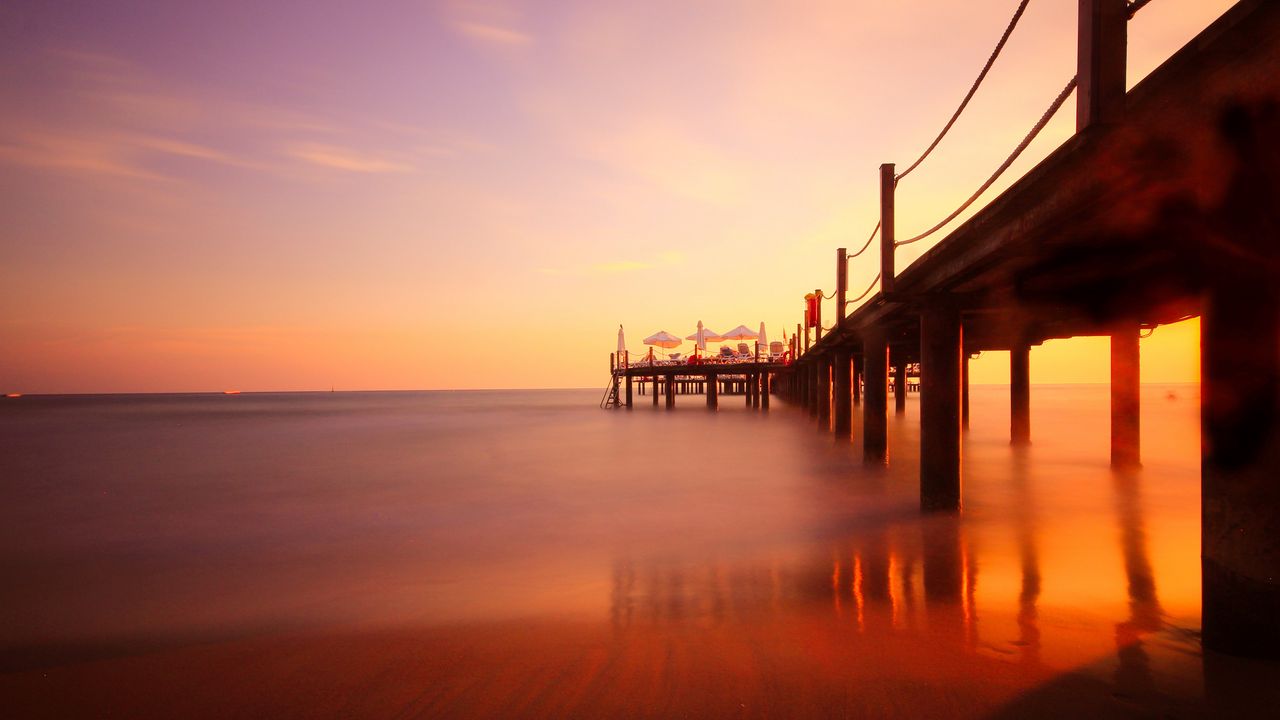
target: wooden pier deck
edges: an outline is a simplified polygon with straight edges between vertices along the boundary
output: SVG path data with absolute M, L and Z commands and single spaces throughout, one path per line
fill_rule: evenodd
M 1111 460 L 1118 473 L 1140 469 L 1139 336 L 1143 329 L 1199 315 L 1202 329 L 1202 546 L 1204 643 L 1215 650 L 1280 657 L 1280 452 L 1280 1 L 1242 0 L 1126 93 L 1127 22 L 1146 2 L 1080 0 L 1078 72 L 1046 117 L 1074 90 L 1077 95 L 1077 134 L 899 274 L 894 263 L 897 242 L 893 200 L 901 179 L 892 163 L 881 166 L 879 247 L 862 262 L 879 261 L 879 291 L 847 315 L 848 262 L 860 256 L 837 249 L 835 324 L 822 335 L 821 291 L 812 294 L 801 337 L 791 339 L 791 363 L 766 367 L 662 367 L 624 370 L 628 406 L 632 379 L 646 375 L 662 381 L 669 394 L 677 376 L 709 377 L 746 372 L 748 401 L 766 405 L 772 391 L 806 408 L 824 430 L 851 438 L 856 435 L 851 407 L 862 389 L 860 429 L 863 458 L 873 464 L 888 462 L 887 419 L 890 375 L 905 390 L 907 364 L 920 364 L 920 499 L 924 511 L 958 511 L 962 505 L 962 439 L 965 425 L 968 357 L 985 350 L 1010 351 L 1011 444 L 1031 443 L 1030 348 L 1048 339 L 1095 335 L 1111 337 Z M 707 403 L 714 408 L 717 382 L 710 382 Z M 905 392 L 897 392 L 896 408 L 904 408 Z
M 886 462 L 887 379 L 907 362 L 921 363 L 920 498 L 924 510 L 959 510 L 962 505 L 962 451 L 968 357 L 985 349 L 1011 352 L 1011 444 L 1030 443 L 1030 347 L 1052 338 L 1100 335 L 1111 337 L 1111 460 L 1118 473 L 1140 469 L 1139 334 L 1143 329 L 1199 315 L 1202 326 L 1202 546 L 1204 642 L 1219 651 L 1280 656 L 1280 455 L 1280 2 L 1242 0 L 1126 94 L 1124 67 L 1126 19 L 1133 7 L 1120 0 L 1081 0 L 1077 134 L 901 273 L 894 270 L 894 165 L 881 168 L 880 291 L 846 317 L 844 250 L 837 251 L 837 323 L 812 343 L 794 344 L 803 353 L 779 376 L 778 392 L 805 406 L 836 434 L 853 435 L 849 392 L 864 377 L 861 430 L 864 458 L 873 463 Z

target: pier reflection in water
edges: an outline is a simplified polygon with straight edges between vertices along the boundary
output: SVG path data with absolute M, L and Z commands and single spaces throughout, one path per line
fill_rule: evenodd
M 1106 387 L 1036 388 L 1038 434 L 1031 448 L 1008 447 L 1007 389 L 975 387 L 966 456 L 965 513 L 920 515 L 915 483 L 915 402 L 890 421 L 890 466 L 867 470 L 855 441 L 836 441 L 782 402 L 766 416 L 735 409 L 599 413 L 572 393 L 459 397 L 413 395 L 268 401 L 242 418 L 181 403 L 121 415 L 100 407 L 24 419 L 25 424 L 66 423 L 83 452 L 61 460 L 28 437 L 4 470 L 25 472 L 40 463 L 58 482 L 16 492 L 0 513 L 24 553 L 5 552 L 14 582 L 6 588 L 1 695 L 31 716 L 125 715 L 216 717 L 238 714 L 454 716 L 919 716 L 1191 714 L 1227 707 L 1247 710 L 1280 681 L 1274 666 L 1203 656 L 1199 648 L 1198 413 L 1195 388 L 1151 388 L 1144 417 L 1145 468 L 1119 475 L 1108 468 Z M 194 467 L 157 469 L 128 443 L 158 442 Z M 110 492 L 95 497 L 97 515 L 83 513 L 78 493 L 87 476 Z M 238 446 L 234 461 L 200 448 Z M 305 467 L 303 478 L 278 471 Z

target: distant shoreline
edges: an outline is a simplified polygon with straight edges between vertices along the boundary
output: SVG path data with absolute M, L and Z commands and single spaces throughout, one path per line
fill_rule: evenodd
M 136 397 L 159 396 L 224 396 L 230 398 L 247 395 L 300 395 L 426 393 L 470 393 L 590 391 L 597 392 L 600 388 L 588 387 L 561 387 L 557 388 L 466 388 L 444 389 L 367 389 L 327 390 L 239 390 L 232 394 L 222 390 L 154 391 L 80 392 L 57 393 L 21 392 L 20 397 L 0 399 L 11 401 L 40 397 Z M 1071 387 L 1088 387 L 1107 386 L 1109 382 L 1093 383 L 1032 383 L 1032 387 L 1048 388 Z M 1201 382 L 1145 382 L 1143 387 L 1199 387 Z M 1008 383 L 973 383 L 972 387 L 1009 387 Z

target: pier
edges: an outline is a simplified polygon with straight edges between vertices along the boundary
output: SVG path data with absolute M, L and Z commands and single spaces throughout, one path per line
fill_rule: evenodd
M 836 250 L 835 322 L 827 328 L 821 322 L 822 290 L 808 295 L 805 317 L 785 363 L 612 368 L 631 407 L 633 380 L 646 377 L 674 405 L 673 385 L 690 379 L 704 384 L 707 406 L 715 407 L 726 376 L 743 377 L 747 406 L 766 407 L 771 392 L 808 411 L 823 430 L 855 440 L 869 465 L 893 462 L 887 431 L 891 379 L 896 413 L 904 409 L 908 367 L 918 364 L 920 399 L 920 506 L 926 512 L 957 512 L 964 506 L 962 440 L 967 418 L 968 358 L 982 351 L 1010 352 L 1010 444 L 1034 443 L 1036 428 L 1031 416 L 1030 349 L 1050 339 L 1098 335 L 1111 338 L 1111 463 L 1118 473 L 1140 469 L 1139 336 L 1157 326 L 1199 316 L 1202 324 L 1202 548 L 1204 645 L 1217 651 L 1274 657 L 1280 649 L 1280 375 L 1280 2 L 1242 0 L 1126 93 L 1127 22 L 1147 1 L 1080 0 L 1077 75 L 1047 84 L 1045 94 L 1059 93 L 1044 116 L 992 178 L 953 214 L 919 236 L 899 237 L 894 195 L 911 190 L 904 178 L 938 146 L 950 123 L 917 161 L 902 171 L 888 161 L 879 168 L 880 221 L 860 251 Z M 1076 133 L 1039 164 L 899 273 L 895 267 L 896 248 L 932 237 L 982 194 L 1074 92 L 1077 106 Z M 850 299 L 849 268 L 857 262 L 877 264 L 878 276 L 860 297 Z

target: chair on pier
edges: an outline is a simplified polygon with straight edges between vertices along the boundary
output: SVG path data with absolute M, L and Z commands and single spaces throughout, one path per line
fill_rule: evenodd
M 684 361 L 684 357 L 682 353 L 677 352 L 673 352 L 668 355 L 668 359 L 673 363 L 681 363 Z
M 754 353 L 750 348 L 747 343 L 743 342 L 737 344 L 737 357 L 746 359 L 750 359 L 754 357 Z
M 736 357 L 734 352 L 731 348 L 727 346 L 721 346 L 719 352 L 719 358 L 723 360 L 730 360 Z
M 780 341 L 774 341 L 769 344 L 769 351 L 768 356 L 770 361 L 781 361 L 785 353 L 784 344 Z

